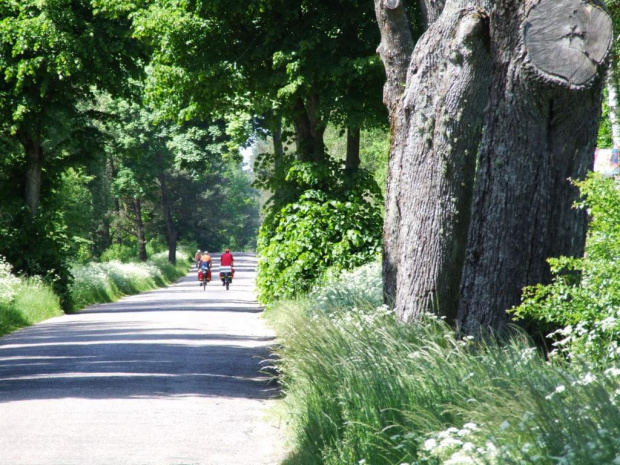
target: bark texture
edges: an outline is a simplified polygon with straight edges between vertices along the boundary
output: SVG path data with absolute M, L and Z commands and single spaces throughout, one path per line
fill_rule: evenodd
M 26 160 L 25 195 L 25 201 L 30 211 L 32 217 L 36 216 L 38 212 L 40 203 L 42 178 L 43 160 L 44 156 L 41 141 L 25 135 L 21 140 L 25 155 Z
M 160 173 L 157 177 L 158 179 L 162 196 L 162 206 L 167 229 L 167 234 L 169 253 L 168 261 L 172 264 L 176 264 L 176 252 L 178 236 L 172 216 L 169 199 L 169 195 L 166 176 L 166 173 Z
M 486 103 L 491 68 L 488 15 L 478 7 L 487 6 L 488 2 L 462 1 L 448 1 L 439 19 L 431 25 L 417 44 L 410 63 L 405 93 L 402 99 L 391 107 L 392 140 L 386 197 L 386 219 L 384 229 L 384 289 L 387 302 L 394 304 L 398 317 L 404 321 L 414 320 L 423 312 L 440 306 L 442 313 L 455 319 L 462 264 L 464 258 L 476 155 L 481 134 L 482 114 Z
M 477 151 L 481 134 L 483 115 L 489 90 L 491 67 L 488 16 L 482 9 L 466 6 L 470 2 L 450 1 L 440 17 L 421 38 L 412 57 L 401 113 L 404 140 L 397 145 L 401 148 L 401 191 L 396 203 L 401 216 L 398 235 L 400 260 L 397 271 L 397 286 L 394 304 L 397 315 L 403 321 L 414 321 L 425 311 L 435 311 L 452 319 L 456 318 L 461 272 L 465 254 Z
M 349 173 L 354 173 L 359 170 L 360 162 L 360 141 L 361 133 L 360 128 L 350 127 L 347 130 L 347 142 L 345 166 L 345 170 Z
M 300 97 L 295 100 L 295 111 L 293 117 L 296 134 L 297 148 L 297 157 L 299 161 L 310 162 L 321 162 L 325 160 L 326 155 L 323 136 L 326 128 L 325 122 L 319 113 L 319 97 L 316 95 L 310 95 L 305 101 Z
M 545 0 L 523 3 L 512 0 L 499 0 L 492 16 L 492 51 L 494 64 L 489 107 L 486 116 L 484 137 L 481 148 L 466 263 L 464 268 L 458 318 L 461 329 L 468 333 L 478 333 L 481 327 L 500 331 L 509 320 L 506 310 L 519 303 L 523 286 L 548 281 L 550 277 L 546 258 L 562 255 L 577 256 L 583 254 L 586 226 L 586 215 L 584 211 L 571 208 L 578 194 L 568 178 L 581 179 L 592 166 L 601 99 L 602 69 L 598 67 L 595 76 L 588 79 L 590 85 L 579 88 L 569 80 L 545 76 L 554 64 L 541 73 L 524 44 L 522 29 L 531 6 L 541 7 L 544 3 L 555 2 L 553 9 L 563 2 L 565 9 L 575 5 L 572 0 Z M 572 23 L 569 15 L 563 15 L 569 31 Z M 539 53 L 540 45 L 533 53 Z
M 141 198 L 135 198 L 133 203 L 134 208 L 136 231 L 136 236 L 138 240 L 139 250 L 139 260 L 143 262 L 147 261 L 147 256 L 145 235 L 143 222 L 142 219 Z
M 375 11 L 381 34 L 381 42 L 377 50 L 384 64 L 386 75 L 386 82 L 383 93 L 383 101 L 388 109 L 391 129 L 391 141 L 385 202 L 385 216 L 383 236 L 383 277 L 385 298 L 389 304 L 393 301 L 396 291 L 398 262 L 400 258 L 398 237 L 400 218 L 400 214 L 396 201 L 400 193 L 400 172 L 402 149 L 400 145 L 402 143 L 403 119 L 395 117 L 397 113 L 405 87 L 408 67 L 414 47 L 414 43 L 408 18 L 402 1 L 392 9 L 382 0 L 375 0 Z

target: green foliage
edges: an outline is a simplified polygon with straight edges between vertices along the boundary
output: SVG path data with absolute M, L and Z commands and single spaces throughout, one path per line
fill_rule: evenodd
M 60 297 L 63 308 L 69 308 L 71 304 L 71 296 L 67 289 L 72 279 L 67 259 L 69 243 L 63 214 L 59 212 L 47 212 L 39 215 L 33 219 L 27 210 L 23 209 L 17 213 L 12 214 L 0 208 L 4 216 L 0 218 L 0 237 L 2 237 L 0 252 L 14 268 L 19 273 L 30 277 L 39 276 L 48 284 L 52 286 L 56 294 Z
M 523 303 L 513 311 L 520 318 L 527 317 L 551 324 L 560 329 L 550 336 L 556 341 L 554 345 L 556 352 L 572 359 L 578 358 L 584 362 L 605 366 L 620 362 L 620 193 L 616 179 L 591 174 L 586 180 L 577 184 L 585 198 L 581 207 L 587 207 L 591 218 L 584 258 L 563 257 L 549 260 L 554 277 L 552 284 L 529 287 L 524 290 Z
M 112 302 L 125 295 L 134 294 L 166 285 L 187 273 L 190 262 L 182 251 L 177 252 L 177 265 L 171 265 L 167 259 L 167 251 L 154 256 L 147 263 L 122 263 L 114 261 L 75 266 L 72 271 L 75 277 L 70 289 L 75 305 L 74 310 L 78 310 L 89 305 L 105 302 Z
M 367 173 L 363 171 L 349 179 L 335 163 L 318 164 L 297 162 L 292 164 L 287 177 L 287 197 L 274 205 L 271 215 L 265 220 L 259 235 L 257 251 L 260 256 L 257 281 L 260 301 L 266 302 L 306 292 L 319 280 L 328 268 L 349 269 L 374 259 L 380 250 L 382 228 L 381 197 L 377 186 Z M 294 191 L 300 193 L 297 200 L 290 199 Z
M 384 195 L 385 193 L 387 179 L 389 148 L 390 150 L 389 129 L 386 124 L 386 127 L 378 126 L 361 132 L 360 151 L 360 164 L 361 168 L 371 173 L 375 181 Z M 346 140 L 345 131 L 338 131 L 331 125 L 326 129 L 325 142 L 328 153 L 339 154 L 343 157 L 346 152 Z
M 15 276 L 12 272 L 12 267 L 0 256 L 0 337 L 21 327 L 33 324 L 48 318 L 62 314 L 59 300 L 50 286 L 45 284 L 39 279 L 29 279 Z
M 281 374 L 294 448 L 286 463 L 291 465 L 392 464 L 555 464 L 559 463 L 586 464 L 612 463 L 617 460 L 620 443 L 620 399 L 617 387 L 620 380 L 620 369 L 614 368 L 602 373 L 581 372 L 574 367 L 549 363 L 518 333 L 505 346 L 456 338 L 453 329 L 430 314 L 417 325 L 400 325 L 386 307 L 375 307 L 375 302 L 365 303 L 360 290 L 381 287 L 380 269 L 358 275 L 357 285 L 351 285 L 337 298 L 330 289 L 337 281 L 330 282 L 327 289 L 318 288 L 312 297 L 277 304 L 267 315 L 278 332 L 277 367 Z M 341 282 L 347 281 L 352 274 L 341 275 Z M 332 296 L 317 304 L 321 296 Z

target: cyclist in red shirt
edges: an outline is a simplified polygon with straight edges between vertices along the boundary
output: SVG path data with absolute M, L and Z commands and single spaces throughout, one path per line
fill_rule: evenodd
M 234 267 L 233 269 L 234 260 L 233 256 L 230 252 L 230 249 L 227 248 L 220 258 L 220 269 L 222 272 L 222 267 L 230 267 L 230 278 L 229 282 L 231 282 L 234 277 Z M 224 273 L 220 272 L 220 276 L 223 282 L 222 284 L 225 285 L 223 274 Z
M 230 253 L 230 249 L 227 248 L 223 254 L 221 255 L 220 262 L 220 266 L 233 266 L 234 259 L 232 254 Z

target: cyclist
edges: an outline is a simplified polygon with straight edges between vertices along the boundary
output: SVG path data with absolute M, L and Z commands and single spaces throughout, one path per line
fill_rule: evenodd
M 202 272 L 207 274 L 207 281 L 211 281 L 211 271 L 212 259 L 207 250 L 202 254 L 200 262 L 200 270 L 202 270 Z
M 220 278 L 222 279 L 222 283 L 223 287 L 226 284 L 223 278 L 223 273 L 224 271 L 230 272 L 230 281 L 232 281 L 232 277 L 234 277 L 234 268 L 233 270 L 234 258 L 231 253 L 229 248 L 226 248 L 224 253 L 220 256 Z M 230 271 L 228 271 L 228 267 L 230 267 Z
M 199 268 L 200 263 L 202 255 L 202 254 L 199 248 L 195 255 L 195 264 L 196 268 Z

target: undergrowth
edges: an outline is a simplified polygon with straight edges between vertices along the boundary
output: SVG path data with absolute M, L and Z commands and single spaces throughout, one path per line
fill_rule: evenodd
M 155 255 L 147 262 L 122 263 L 117 261 L 98 263 L 93 262 L 86 265 L 77 265 L 72 270 L 74 277 L 70 290 L 75 306 L 74 311 L 92 304 L 114 301 L 125 295 L 130 295 L 164 286 L 185 275 L 189 268 L 189 262 L 184 252 L 180 250 L 177 254 L 177 265 L 170 264 L 167 260 L 168 252 L 162 252 Z
M 516 330 L 509 344 L 479 343 L 467 338 L 459 339 L 448 325 L 429 314 L 418 326 L 397 324 L 392 312 L 367 297 L 368 291 L 380 287 L 380 273 L 377 267 L 355 283 L 350 274 L 333 280 L 304 299 L 281 303 L 270 310 L 268 317 L 279 333 L 277 356 L 295 449 L 285 464 L 289 465 L 469 464 L 620 464 L 620 367 L 610 367 L 604 371 L 591 371 L 584 366 L 547 362 L 529 342 L 526 336 Z
M 22 327 L 30 325 L 49 318 L 63 314 L 59 299 L 54 293 L 49 285 L 43 283 L 40 279 L 19 277 L 12 274 L 12 267 L 0 256 L 0 336 L 11 332 Z
M 114 301 L 125 295 L 129 295 L 164 286 L 185 275 L 189 267 L 189 261 L 181 250 L 177 255 L 177 266 L 171 265 L 167 260 L 167 252 L 156 254 L 147 263 L 132 263 L 108 262 L 74 266 L 72 270 L 74 279 L 69 289 L 74 305 L 72 310 L 75 311 L 92 304 Z M 55 316 L 59 316 L 63 314 L 59 299 L 50 285 L 37 278 L 28 278 L 14 275 L 10 265 L 0 256 L 0 337 L 15 330 Z

